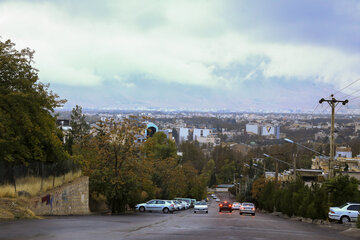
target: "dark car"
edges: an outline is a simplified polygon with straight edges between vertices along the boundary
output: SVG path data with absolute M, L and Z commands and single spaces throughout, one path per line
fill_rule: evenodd
M 227 211 L 232 212 L 232 204 L 230 202 L 224 201 L 225 202 L 221 202 L 219 205 L 219 212 L 223 211 Z

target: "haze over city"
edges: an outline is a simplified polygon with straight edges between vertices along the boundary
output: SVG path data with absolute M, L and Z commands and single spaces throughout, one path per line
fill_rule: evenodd
M 70 109 L 77 104 L 86 109 L 157 109 L 212 110 L 283 112 L 312 112 L 321 98 L 326 97 L 360 78 L 360 2 L 355 0 L 345 1 L 180 1 L 146 1 L 146 3 L 130 1 L 38 1 L 0 1 L 0 22 L 2 39 L 10 39 L 15 42 L 18 49 L 28 47 L 35 50 L 35 65 L 39 70 L 40 82 L 50 83 L 50 89 L 68 101 L 64 107 Z M 356 91 L 360 85 L 359 81 L 335 97 L 341 98 Z M 350 101 L 347 108 L 340 109 L 346 113 L 359 107 L 359 102 Z M 315 113 L 326 112 L 325 108 L 319 107 Z M 354 99 L 355 94 L 348 97 Z

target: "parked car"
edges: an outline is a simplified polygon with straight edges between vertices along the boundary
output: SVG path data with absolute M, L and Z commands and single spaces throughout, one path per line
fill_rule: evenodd
M 208 206 L 206 202 L 204 201 L 198 201 L 200 202 L 196 202 L 194 206 L 194 213 L 201 212 L 209 213 L 208 212 Z
M 135 206 L 136 210 L 141 211 L 139 212 L 152 211 L 162 211 L 163 213 L 167 213 L 171 212 L 172 214 L 175 210 L 175 208 L 174 204 L 164 200 L 154 199 L 144 203 L 138 204 Z
M 232 204 L 229 202 L 225 201 L 219 204 L 219 212 L 221 212 L 225 210 L 226 211 L 232 212 Z
M 190 198 L 175 198 L 175 200 L 187 201 L 186 202 L 191 206 L 189 207 L 193 207 L 192 202 Z
M 216 202 L 220 202 L 220 199 L 218 198 L 215 199 Z
M 172 200 L 174 201 L 177 206 L 178 204 L 179 210 L 185 210 L 186 208 L 186 204 L 185 203 L 180 201 L 181 200 Z
M 328 215 L 329 219 L 340 221 L 342 223 L 346 223 L 352 221 L 356 221 L 358 217 L 360 209 L 360 203 L 347 203 L 343 205 L 338 207 L 330 207 Z
M 189 209 L 190 207 L 190 203 L 184 200 L 177 200 L 180 201 L 185 207 L 185 209 Z
M 247 213 L 252 215 L 255 216 L 255 211 L 256 209 L 254 204 L 253 203 L 245 202 L 243 204 L 242 202 L 239 212 L 240 215 L 244 214 L 242 213 Z
M 233 210 L 239 210 L 241 206 L 241 203 L 237 202 L 233 202 L 232 207 Z
M 176 211 L 181 210 L 182 206 L 179 202 L 178 204 L 175 200 L 164 200 L 174 205 L 174 208 Z

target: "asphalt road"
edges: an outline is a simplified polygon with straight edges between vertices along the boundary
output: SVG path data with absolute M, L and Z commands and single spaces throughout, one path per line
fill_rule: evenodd
M 217 203 L 212 202 L 209 209 L 209 214 L 194 214 L 192 209 L 171 214 L 155 213 L 137 213 L 128 215 L 114 216 L 84 216 L 52 217 L 47 219 L 37 220 L 24 220 L 4 223 L 0 223 L 0 239 L 14 240 L 27 239 L 35 240 L 52 239 L 104 240 L 113 239 L 169 239 L 173 240 L 180 239 L 228 239 L 258 239 L 274 239 L 278 240 L 301 239 L 314 239 L 318 240 L 327 239 L 345 240 L 354 238 L 349 238 L 341 234 L 339 230 L 334 230 L 327 227 L 306 223 L 288 220 L 265 214 L 257 213 L 256 216 L 244 215 L 240 216 L 237 210 L 231 213 L 223 212 L 219 213 Z

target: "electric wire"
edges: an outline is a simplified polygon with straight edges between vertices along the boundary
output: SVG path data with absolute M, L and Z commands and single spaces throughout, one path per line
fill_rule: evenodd
M 345 87 L 339 90 L 333 94 L 334 96 L 338 93 L 342 91 L 352 85 L 359 81 L 360 81 L 360 78 L 357 79 Z

